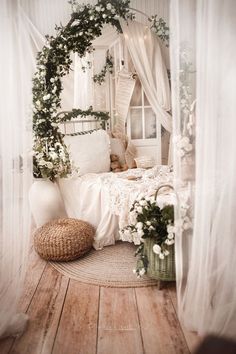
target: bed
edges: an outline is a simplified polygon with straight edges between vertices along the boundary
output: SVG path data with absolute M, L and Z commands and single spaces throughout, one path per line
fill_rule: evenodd
M 116 140 L 115 151 L 111 151 L 111 140 L 105 131 L 97 130 L 89 134 L 84 134 L 80 135 L 70 134 L 65 138 L 71 156 L 76 165 L 80 166 L 80 176 L 76 175 L 69 178 L 57 180 L 57 183 L 63 199 L 66 211 L 68 217 L 81 219 L 90 223 L 95 227 L 96 231 L 95 239 L 93 245 L 95 249 L 101 249 L 105 246 L 112 245 L 118 240 L 129 241 L 121 231 L 129 222 L 129 211 L 135 199 L 143 195 L 153 195 L 155 191 L 160 185 L 167 184 L 171 185 L 173 181 L 173 173 L 171 167 L 165 165 L 155 166 L 149 169 L 138 168 L 116 173 L 110 172 L 110 153 L 122 154 L 122 146 L 117 147 L 117 142 Z M 163 190 L 162 194 L 157 198 L 164 198 L 166 202 L 173 203 L 173 195 L 170 190 Z M 124 156 L 120 156 L 122 160 Z

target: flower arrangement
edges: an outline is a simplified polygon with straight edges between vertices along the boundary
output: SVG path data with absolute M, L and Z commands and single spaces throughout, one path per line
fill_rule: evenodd
M 161 196 L 157 198 L 154 196 L 140 196 L 133 204 L 130 210 L 129 221 L 130 219 L 130 224 L 121 230 L 122 236 L 128 241 L 133 242 L 138 245 L 139 245 L 135 254 L 139 256 L 136 269 L 134 269 L 134 273 L 139 277 L 145 274 L 147 270 L 149 261 L 148 257 L 145 252 L 145 241 L 148 239 L 152 239 L 153 243 L 152 248 L 152 252 L 161 260 L 163 260 L 170 255 L 170 249 L 173 245 L 175 241 L 174 212 L 174 207 L 166 198 L 166 196 Z

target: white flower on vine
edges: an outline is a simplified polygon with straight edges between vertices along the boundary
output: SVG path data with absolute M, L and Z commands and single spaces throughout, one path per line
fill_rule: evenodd
M 143 268 L 139 270 L 139 275 L 142 276 L 144 275 L 146 271 L 145 272 L 145 268 Z
M 133 235 L 133 239 L 129 242 L 132 242 L 136 245 L 140 245 L 141 243 L 140 236 L 139 238 L 138 234 L 134 233 Z
M 167 234 L 168 239 L 173 239 L 174 238 L 174 234 L 172 233 L 168 233 L 168 236 Z
M 129 229 L 125 229 L 124 231 L 124 235 L 127 236 L 131 235 L 130 234 L 130 230 Z
M 151 222 L 150 221 L 146 221 L 146 225 L 149 226 L 151 225 Z
M 48 95 L 44 95 L 43 98 L 44 101 L 49 100 L 51 96 L 50 94 L 46 94 Z
M 160 254 L 161 250 L 161 247 L 157 244 L 156 243 L 153 247 L 153 252 L 156 254 Z
M 48 153 L 50 154 L 49 155 L 53 161 L 54 160 L 57 159 L 58 155 L 53 151 Z
M 166 239 L 165 242 L 167 245 L 171 245 L 174 244 L 175 240 L 174 242 L 174 239 Z
M 142 222 L 138 222 L 136 225 L 136 228 L 139 230 L 143 229 L 143 223 Z
M 163 252 L 165 256 L 168 256 L 170 252 L 168 250 L 164 250 L 164 252 Z
M 170 233 L 175 233 L 176 231 L 174 226 L 169 224 L 168 226 L 167 224 L 167 232 Z
M 188 152 L 190 152 L 191 151 L 193 147 L 192 144 L 188 143 L 190 144 L 188 144 L 183 148 Z
M 53 166 L 52 162 L 47 162 L 46 165 L 50 170 L 51 168 L 52 170 Z
M 160 260 L 161 259 L 164 259 L 164 254 L 161 252 L 159 255 Z
M 100 6 L 96 6 L 95 9 L 97 12 L 100 12 L 101 10 Z
M 41 160 L 38 162 L 40 166 L 44 166 L 48 163 L 44 160 Z
M 139 230 L 138 229 L 137 234 L 139 238 L 139 241 L 140 239 L 144 234 L 143 230 Z
M 147 201 L 145 200 L 140 200 L 139 204 L 142 206 L 147 206 Z
M 142 213 L 142 207 L 140 206 L 139 205 L 136 209 L 138 213 Z

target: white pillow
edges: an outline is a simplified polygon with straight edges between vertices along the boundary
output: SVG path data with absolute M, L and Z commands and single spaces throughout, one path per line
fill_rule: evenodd
M 124 164 L 125 162 L 125 148 L 123 142 L 118 138 L 110 138 L 111 146 L 111 154 L 114 154 L 119 156 L 119 160 L 121 164 Z
M 102 130 L 98 130 L 84 135 L 72 136 L 65 136 L 64 140 L 68 148 L 70 156 L 74 163 L 76 167 L 79 167 L 79 174 L 83 175 L 87 173 L 93 173 L 110 172 L 110 140 L 108 135 L 106 131 Z

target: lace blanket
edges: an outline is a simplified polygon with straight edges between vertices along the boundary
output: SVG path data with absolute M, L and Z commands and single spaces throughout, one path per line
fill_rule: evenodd
M 119 217 L 119 229 L 124 228 L 129 222 L 129 211 L 135 199 L 143 195 L 148 196 L 153 195 L 159 186 L 163 184 L 173 184 L 173 172 L 169 166 L 156 166 L 149 170 L 140 169 L 130 170 L 126 172 L 99 177 L 102 179 L 102 184 L 106 190 L 108 195 L 108 199 L 109 205 L 111 212 Z M 131 177 L 136 177 L 136 179 L 127 179 Z

